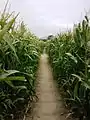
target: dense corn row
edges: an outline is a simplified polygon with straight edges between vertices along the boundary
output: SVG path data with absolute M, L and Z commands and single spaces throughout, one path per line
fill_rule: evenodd
M 71 113 L 74 115 L 75 115 L 81 119 L 79 120 L 90 120 L 90 24 L 89 20 L 86 15 L 85 18 L 82 22 L 75 26 L 74 27 L 73 32 L 68 31 L 70 32 L 60 34 L 53 39 L 46 42 L 47 49 L 47 53 L 49 54 L 53 69 L 55 78 L 57 80 L 60 90 L 62 88 L 65 99 L 64 99 L 66 103 L 71 109 Z
M 17 26 L 15 23 L 17 16 L 17 15 L 14 17 L 13 13 L 9 14 L 4 11 L 0 16 L 0 120 L 5 120 L 16 119 L 20 116 L 22 116 L 23 119 L 24 112 L 25 113 L 28 102 L 31 103 L 35 95 L 35 85 L 34 87 L 35 81 L 35 75 L 37 68 L 39 56 L 41 52 L 41 48 L 40 47 L 42 43 L 40 42 L 38 38 L 29 31 L 26 27 L 23 22 Z

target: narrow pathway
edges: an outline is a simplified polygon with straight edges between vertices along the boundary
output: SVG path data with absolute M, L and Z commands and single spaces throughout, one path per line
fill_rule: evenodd
M 49 65 L 48 60 L 48 56 L 46 54 L 42 54 L 44 55 L 41 55 L 40 63 L 39 64 L 38 76 L 37 80 L 38 78 L 37 82 L 38 80 L 37 89 L 37 94 L 39 99 L 37 103 L 35 103 L 35 107 L 33 108 L 32 119 L 29 117 L 28 116 L 27 120 L 66 120 L 66 115 L 62 113 L 66 112 L 65 111 L 64 105 L 61 103 L 63 103 L 60 97 L 60 94 L 59 96 L 56 88 L 56 86 L 53 80 L 52 71 Z

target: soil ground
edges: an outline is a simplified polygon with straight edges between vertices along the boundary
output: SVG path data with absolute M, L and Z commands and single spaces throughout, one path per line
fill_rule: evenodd
M 38 98 L 39 98 L 37 102 L 34 104 L 32 113 L 31 117 L 29 114 L 26 118 L 26 120 L 65 120 L 68 118 L 66 118 L 68 114 L 67 115 L 67 111 L 64 106 L 63 102 L 59 93 L 58 93 L 56 85 L 54 80 L 53 79 L 52 70 L 49 64 L 48 60 L 48 56 L 46 54 L 42 54 L 40 59 L 39 64 L 38 74 L 37 81 L 38 83 L 36 89 Z M 69 120 L 71 120 L 70 117 Z

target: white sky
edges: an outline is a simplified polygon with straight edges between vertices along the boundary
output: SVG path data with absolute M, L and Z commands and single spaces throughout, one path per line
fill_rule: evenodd
M 20 18 L 22 18 L 27 25 L 30 30 L 38 36 L 40 37 L 45 36 L 50 34 L 54 34 L 60 31 L 61 30 L 65 30 L 67 27 L 68 25 L 68 28 L 72 28 L 73 24 L 78 22 L 78 21 L 82 20 L 83 16 L 85 15 L 85 11 L 87 11 L 87 13 L 90 9 L 90 0 L 9 0 L 9 2 L 11 5 L 11 11 L 15 11 L 16 13 L 20 12 Z M 0 9 L 1 11 L 4 7 L 5 3 L 6 0 L 0 0 Z

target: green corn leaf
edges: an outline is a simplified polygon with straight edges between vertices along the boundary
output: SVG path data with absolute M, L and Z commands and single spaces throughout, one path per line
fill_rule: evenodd
M 6 103 L 5 102 L 1 102 L 1 103 L 4 107 L 6 109 L 6 111 L 8 107 Z
M 12 77 L 13 76 L 5 78 L 0 78 L 0 81 L 10 81 L 17 80 L 22 81 L 26 81 L 25 78 L 25 77 L 20 76 Z
M 79 82 L 77 82 L 74 88 L 74 100 L 77 96 L 78 98 L 78 92 L 79 86 Z
M 71 75 L 77 78 L 78 78 L 79 81 L 82 81 L 82 79 L 79 75 L 73 74 Z
M 14 105 L 11 99 L 6 99 L 5 102 L 9 108 L 13 108 L 11 107 L 14 106 Z
M 66 55 L 68 55 L 76 64 L 78 62 L 76 58 L 70 53 L 66 53 Z
M 17 13 L 16 17 L 15 17 L 10 21 L 9 22 L 9 23 L 4 26 L 4 27 L 0 32 L 0 39 L 1 41 L 6 32 L 8 32 L 11 28 L 15 21 L 18 15 Z
M 16 70 L 5 70 L 7 71 L 3 71 L 5 72 L 1 74 L 0 77 L 1 78 L 5 78 L 13 74 L 18 73 L 20 72 Z
M 18 99 L 14 100 L 13 104 L 17 103 L 19 101 L 24 101 L 26 99 L 22 98 L 16 98 Z
M 35 51 L 33 51 L 32 54 L 33 54 L 37 57 L 38 57 L 38 53 Z
M 14 84 L 13 86 L 12 81 L 5 81 L 5 83 L 7 83 L 10 87 L 14 88 Z
M 27 87 L 25 86 L 16 86 L 13 88 L 18 89 L 17 91 L 17 95 L 21 90 L 27 90 Z
M 83 81 L 82 84 L 85 88 L 90 90 L 90 81 Z
M 26 56 L 32 61 L 33 61 L 32 57 L 29 55 L 25 53 L 25 57 Z
M 10 38 L 8 34 L 4 34 L 6 35 L 3 37 L 6 42 L 14 53 L 15 56 L 18 62 L 20 63 L 18 56 L 17 56 L 15 48 L 10 40 Z

